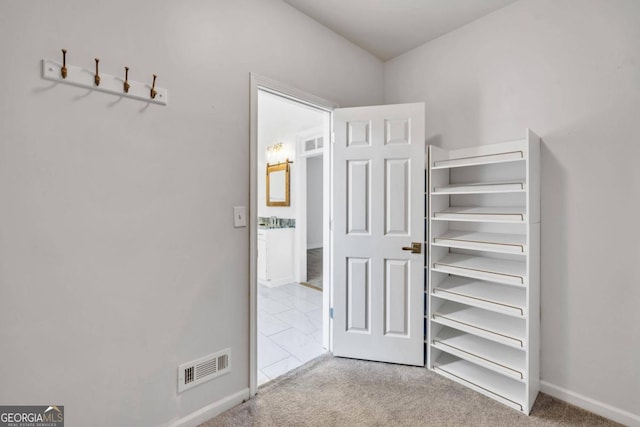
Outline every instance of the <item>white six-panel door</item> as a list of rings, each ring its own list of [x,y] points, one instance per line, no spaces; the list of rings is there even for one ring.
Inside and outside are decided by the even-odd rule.
[[[333,313],[333,353],[338,356],[422,366],[424,362],[424,249],[425,157],[424,103],[338,109],[334,111],[333,202]],[[419,254],[402,249],[411,247],[412,242],[420,243],[422,247]]]

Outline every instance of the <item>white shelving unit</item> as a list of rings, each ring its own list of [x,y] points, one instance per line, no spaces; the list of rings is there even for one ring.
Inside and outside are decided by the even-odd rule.
[[[438,373],[528,415],[539,392],[539,345],[540,315],[539,302],[540,164],[540,140],[532,131],[526,130],[525,138],[517,141],[448,151],[431,145],[429,153],[428,189],[428,274],[426,319],[427,323],[427,366]]]

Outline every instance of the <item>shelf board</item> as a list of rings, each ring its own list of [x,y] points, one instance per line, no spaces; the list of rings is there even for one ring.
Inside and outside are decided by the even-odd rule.
[[[432,341],[431,345],[435,348],[499,373],[519,381],[524,381],[526,378],[526,356],[525,352],[503,346],[494,342],[486,340],[482,338],[448,328],[443,328]]]
[[[485,257],[456,254],[449,254],[442,259],[433,263],[430,270],[472,278],[491,281],[504,284],[525,286],[526,282],[526,265],[524,261],[514,261]]]
[[[441,354],[433,365],[435,371],[452,380],[469,387],[474,390],[499,401],[509,406],[522,412],[525,410],[525,385],[473,364],[467,361],[459,359],[448,354]]]
[[[432,295],[442,299],[450,300],[485,309],[517,317],[523,317],[527,314],[526,307],[526,296],[525,289],[507,286],[500,284],[453,276],[449,276],[441,283],[432,289]]]
[[[440,187],[435,187],[431,195],[471,194],[505,193],[522,192],[526,191],[526,185],[524,181],[520,180],[515,180],[513,181],[490,182],[468,183],[463,183],[451,184]]]
[[[522,349],[526,348],[526,336],[525,329],[526,323],[525,319],[519,319],[506,317],[501,314],[475,307],[469,306],[455,302],[447,301],[430,316],[433,322],[495,341],[515,348]]]
[[[437,160],[433,162],[432,170],[446,169],[460,167],[484,165],[517,161],[521,161],[525,160],[523,151],[522,150],[508,152],[473,156],[443,160]]]
[[[487,222],[524,223],[526,219],[526,207],[449,207],[441,211],[433,213],[432,220],[473,222]]]
[[[500,253],[505,253],[522,255],[526,255],[526,235],[520,234],[491,233],[471,231],[450,230],[439,236],[433,238],[433,245],[445,247],[486,251]]]

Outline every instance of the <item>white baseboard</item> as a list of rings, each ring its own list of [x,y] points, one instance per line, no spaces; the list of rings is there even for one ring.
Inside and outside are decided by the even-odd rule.
[[[258,283],[265,286],[272,288],[276,287],[295,282],[295,280],[294,275],[286,277],[277,279],[269,280],[265,280],[258,278]]]
[[[307,246],[307,250],[322,248],[323,247],[323,243],[321,242],[317,242],[319,243],[308,243]]]
[[[229,409],[249,399],[249,388],[246,388],[234,394],[212,403],[176,421],[170,427],[196,427],[201,424]]]
[[[555,385],[545,381],[540,381],[540,391],[551,396],[599,415],[630,427],[640,427],[640,415],[632,413],[574,392]]]

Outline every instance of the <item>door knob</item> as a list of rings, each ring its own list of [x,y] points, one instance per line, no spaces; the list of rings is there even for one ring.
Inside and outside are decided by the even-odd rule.
[[[417,242],[412,242],[410,247],[402,247],[402,250],[405,251],[411,251],[411,253],[418,254],[422,253],[421,252],[421,243]]]

